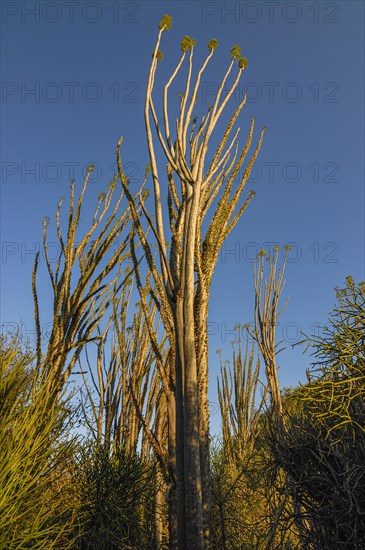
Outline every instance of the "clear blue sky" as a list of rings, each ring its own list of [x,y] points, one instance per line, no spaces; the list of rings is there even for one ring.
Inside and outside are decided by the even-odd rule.
[[[41,220],[46,214],[53,220],[58,196],[68,194],[68,182],[73,173],[78,185],[82,183],[82,168],[93,162],[97,167],[95,189],[102,192],[114,173],[115,149],[119,135],[124,135],[123,158],[128,163],[133,185],[137,187],[148,161],[143,119],[143,101],[146,79],[159,21],[163,13],[170,13],[174,24],[160,46],[166,56],[158,68],[157,83],[163,84],[179,58],[181,37],[187,34],[197,39],[196,62],[203,60],[208,40],[215,37],[220,43],[204,79],[198,105],[202,110],[212,101],[214,89],[227,68],[231,46],[238,43],[250,62],[231,108],[246,91],[249,100],[240,118],[242,141],[253,113],[258,127],[268,126],[262,151],[248,188],[256,190],[256,197],[225,244],[215,273],[210,311],[212,396],[215,400],[216,348],[221,348],[228,359],[234,324],[252,321],[252,259],[259,248],[269,248],[268,243],[293,243],[284,296],[290,299],[277,333],[286,340],[287,350],[279,357],[281,385],[294,385],[303,380],[311,358],[290,345],[299,339],[298,330],[311,334],[316,323],[323,324],[334,303],[334,286],[341,285],[349,273],[358,282],[365,279],[364,262],[364,3],[360,1],[315,2],[305,1],[288,2],[112,1],[91,2],[2,2],[2,30],[1,239],[2,243],[1,316],[5,332],[22,320],[24,331],[31,335],[33,309],[30,285],[35,246],[41,241]],[[50,321],[51,293],[46,278],[41,279],[42,325]]]

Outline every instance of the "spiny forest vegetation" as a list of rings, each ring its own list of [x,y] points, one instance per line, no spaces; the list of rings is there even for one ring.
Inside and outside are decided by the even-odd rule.
[[[217,384],[222,433],[211,439],[208,394],[208,311],[211,283],[220,248],[255,195],[244,188],[263,141],[265,128],[257,133],[253,119],[242,149],[235,124],[245,104],[245,97],[231,116],[213,155],[208,155],[209,141],[248,63],[236,44],[214,101],[200,120],[193,114],[201,78],[219,43],[214,39],[208,43],[208,55],[199,70],[194,69],[195,40],[185,35],[181,43],[181,57],[163,89],[162,108],[156,109],[152,93],[163,55],[159,48],[163,33],[169,30],[172,18],[165,14],[160,23],[147,84],[144,111],[149,161],[141,187],[134,195],[123,169],[120,140],[117,147],[118,174],[98,198],[88,226],[80,235],[80,222],[92,166],[80,190],[72,181],[67,213],[59,200],[54,223],[60,252],[57,262],[51,262],[48,247],[49,219],[43,223],[43,254],[53,297],[53,323],[46,340],[43,336],[39,288],[39,254],[31,276],[37,338],[34,350],[16,338],[1,337],[0,398],[0,547],[4,549],[147,550],[215,549],[220,550],[365,548],[365,341],[365,285],[348,277],[344,288],[336,290],[337,302],[320,336],[307,340],[315,359],[306,384],[289,390],[279,386],[275,327],[285,304],[281,303],[288,250],[275,247],[273,257],[262,251],[255,262],[253,293],[255,300],[253,325],[238,326],[230,361],[219,352],[220,371]],[[171,84],[186,67],[185,88],[181,94],[177,121],[169,119],[168,101]],[[152,180],[153,213],[145,205],[148,180]],[[166,159],[160,168],[155,150],[158,146]]]

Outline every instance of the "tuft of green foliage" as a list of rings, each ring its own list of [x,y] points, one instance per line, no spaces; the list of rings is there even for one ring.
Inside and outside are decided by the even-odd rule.
[[[28,548],[37,549],[72,548],[74,544],[74,534],[78,504],[77,489],[74,483],[75,472],[74,459],[77,442],[68,435],[68,422],[70,410],[68,399],[64,396],[56,396],[43,376],[43,372],[32,367],[32,357],[27,353],[22,351],[17,340],[7,341],[2,339],[0,343],[1,350],[0,367],[0,547],[8,550]]]
[[[218,41],[215,39],[211,39],[208,43],[208,48],[210,51],[214,51],[218,46]]]
[[[171,28],[172,22],[172,18],[170,15],[166,14],[164,14],[160,22],[158,28],[160,29],[164,29],[162,30],[167,31]]]
[[[156,55],[156,57],[157,63],[161,62],[163,60],[164,56],[163,52],[161,50],[157,50]],[[156,52],[152,52],[152,57],[154,57],[154,53]]]
[[[185,35],[182,40],[181,45],[181,49],[184,53],[185,52],[191,49],[196,46],[197,41],[189,36]]]
[[[230,55],[234,60],[239,60],[241,57],[241,47],[238,45],[234,45],[231,50]]]
[[[239,68],[241,69],[245,69],[248,65],[248,59],[246,57],[242,57],[241,59],[240,57],[239,64]]]

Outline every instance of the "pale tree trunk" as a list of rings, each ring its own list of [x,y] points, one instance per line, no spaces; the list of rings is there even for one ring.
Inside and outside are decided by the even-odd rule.
[[[156,468],[156,481],[155,504],[155,508],[154,512],[155,516],[155,534],[156,550],[161,550],[164,530],[163,523],[163,510],[165,497],[164,492],[164,483],[163,474],[159,463],[157,461]],[[163,414],[162,407],[166,406],[165,399],[162,398],[160,403],[157,404],[158,409],[156,423],[156,437],[161,441],[163,440],[164,422],[167,414]]]
[[[183,331],[184,359],[183,367],[184,371],[184,470],[187,543],[189,548],[204,549],[203,524],[202,493],[200,458],[198,390],[198,383],[196,353],[195,343],[196,339],[195,330],[194,305],[194,286],[195,281],[194,272],[195,225],[199,203],[199,186],[196,187],[187,199],[191,201],[187,209],[187,217],[188,221],[184,237],[185,244],[183,261],[184,265],[184,291],[183,325],[176,327],[178,333]]]
[[[168,478],[166,481],[167,490],[165,499],[166,498],[168,505],[168,522],[169,544],[169,550],[178,550],[177,511],[177,465],[176,442],[176,396],[174,392],[170,392],[167,398],[167,437],[168,441],[167,445],[168,449]]]
[[[210,478],[210,440],[209,417],[208,385],[209,381],[208,360],[208,297],[207,293],[201,290],[201,299],[197,301],[195,320],[199,337],[199,345],[197,350],[198,368],[199,424],[200,464],[201,473],[202,489],[203,519],[204,545],[206,550],[211,549],[211,501]]]
[[[176,521],[176,537],[178,549],[187,547],[185,526],[186,522],[185,515],[185,496],[184,473],[184,456],[185,452],[184,443],[184,397],[183,354],[183,336],[176,330],[176,346],[175,369],[176,381],[175,398],[175,412],[172,406],[170,411],[171,419],[175,418],[175,440],[171,442],[171,449],[175,451],[174,459],[176,476],[173,485],[173,492],[171,496],[171,522],[175,526]],[[181,326],[183,318],[182,306],[181,299],[176,305],[175,320],[177,326]],[[174,549],[175,537],[171,548]]]

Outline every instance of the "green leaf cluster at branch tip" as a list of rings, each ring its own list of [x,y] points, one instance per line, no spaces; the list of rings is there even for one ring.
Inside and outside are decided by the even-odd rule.
[[[181,44],[181,49],[184,53],[185,52],[191,49],[196,45],[197,41],[189,36],[187,36],[187,35],[183,37]]]
[[[248,61],[246,57],[242,57],[241,59],[240,57],[239,64],[239,68],[241,69],[245,69],[247,67],[248,63]]]
[[[218,41],[215,39],[211,39],[208,43],[208,48],[210,51],[214,51],[217,47],[218,45]]]
[[[239,60],[241,57],[241,47],[238,45],[234,45],[231,50],[230,55],[234,60]]]
[[[166,14],[164,14],[161,20],[159,25],[159,29],[163,29],[164,31],[168,31],[171,27],[172,23],[172,19],[170,15]]]
[[[156,54],[156,58],[158,64],[160,62],[163,60],[164,55],[161,50],[157,50]],[[152,52],[152,57],[154,57],[154,52]]]

